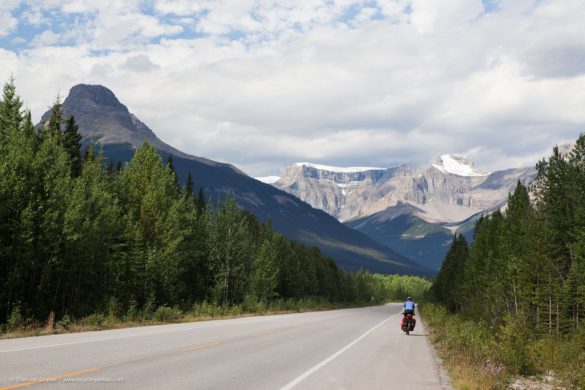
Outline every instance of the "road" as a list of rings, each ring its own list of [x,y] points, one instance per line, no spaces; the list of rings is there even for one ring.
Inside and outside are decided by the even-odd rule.
[[[399,330],[400,304],[390,304],[384,306],[282,315],[249,317],[234,319],[144,327],[4,340],[0,340],[0,389],[26,388],[39,389],[292,389],[448,389],[433,354],[421,320],[412,336],[406,336]]]

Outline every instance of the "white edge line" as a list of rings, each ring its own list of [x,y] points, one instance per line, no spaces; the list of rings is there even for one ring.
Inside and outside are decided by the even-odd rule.
[[[383,325],[390,320],[395,317],[401,313],[398,313],[386,319],[367,331],[356,339],[335,353],[313,367],[303,373],[281,388],[281,390],[289,390],[293,388],[309,376],[333,360],[339,356],[352,347],[367,336],[372,332]]]

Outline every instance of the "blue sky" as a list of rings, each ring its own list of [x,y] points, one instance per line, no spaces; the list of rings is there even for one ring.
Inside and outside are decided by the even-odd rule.
[[[574,140],[585,127],[585,7],[580,0],[549,1],[525,0],[285,0],[147,0],[107,1],[97,0],[4,0],[0,6],[0,75],[5,80],[13,73],[22,96],[37,119],[58,94],[65,96],[71,86],[80,83],[102,84],[113,90],[123,103],[167,142],[191,154],[234,163],[252,175],[278,174],[283,167],[299,160],[334,165],[383,166],[403,162],[425,165],[444,153],[459,153],[475,160],[479,168],[492,169],[533,164],[556,144]]]
[[[107,6],[108,2],[88,1],[58,1],[54,2],[32,1],[11,1],[3,11],[11,21],[3,29],[0,39],[0,47],[17,52],[21,51],[36,45],[35,38],[39,40],[43,34],[52,36],[51,44],[58,46],[75,46],[88,38],[73,30],[90,29],[98,22],[100,3]],[[141,38],[141,43],[159,43],[161,39],[199,39],[217,35],[229,40],[245,40],[252,31],[238,24],[224,26],[227,30],[217,34],[202,27],[200,22],[208,16],[213,7],[213,2],[202,1],[198,2],[166,1],[149,0],[134,2],[128,9],[153,18],[159,23],[173,29],[142,38],[136,33],[135,38]],[[351,28],[356,28],[365,20],[392,21],[396,16],[384,13],[383,3],[373,0],[338,2],[330,0],[318,5],[323,9],[328,5],[334,5],[335,11],[327,19],[327,23],[344,25]],[[262,7],[262,2],[250,6],[248,17],[261,23],[266,17],[266,10],[274,7],[279,2],[266,2],[270,7]],[[482,14],[499,11],[499,1],[492,0],[482,0]],[[412,1],[394,1],[397,5],[397,13],[408,14],[412,12]],[[308,26],[301,22],[287,26],[301,32]],[[272,32],[268,32],[264,39],[269,39]],[[189,3],[195,5],[189,10]],[[361,14],[365,10],[369,10],[367,14]]]

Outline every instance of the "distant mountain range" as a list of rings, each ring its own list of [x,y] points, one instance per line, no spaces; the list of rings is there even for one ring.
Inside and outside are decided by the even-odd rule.
[[[347,270],[367,269],[373,272],[430,275],[435,273],[428,268],[417,264],[357,230],[351,229],[321,210],[314,208],[297,197],[248,176],[234,166],[183,153],[158,139],[154,132],[134,115],[116,97],[113,92],[103,86],[79,84],[73,87],[63,104],[64,116],[75,116],[85,143],[94,142],[101,144],[107,158],[115,161],[130,161],[136,148],[146,141],[154,145],[165,160],[171,153],[178,178],[183,182],[191,171],[196,186],[202,186],[208,198],[217,201],[223,199],[230,194],[234,196],[240,206],[252,212],[263,222],[271,218],[273,228],[290,238],[311,246],[316,246]],[[42,116],[41,123],[49,119],[50,111]]]
[[[420,265],[438,270],[449,247],[453,235],[457,230],[471,238],[475,219],[485,213],[504,207],[509,193],[513,191],[518,181],[525,184],[533,180],[536,175],[536,168],[525,168],[511,169],[494,172],[487,172],[476,169],[472,161],[459,156],[446,154],[439,157],[434,164],[422,169],[405,165],[399,165],[391,168],[357,167],[344,168],[308,163],[298,163],[285,168],[282,178],[260,178],[275,186],[328,213],[349,226],[364,233]]]

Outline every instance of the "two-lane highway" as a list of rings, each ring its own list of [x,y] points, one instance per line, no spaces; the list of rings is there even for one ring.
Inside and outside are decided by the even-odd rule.
[[[385,306],[223,320],[16,339],[0,341],[0,389],[32,388],[39,389],[233,389],[443,389],[449,385],[441,380],[439,367],[434,358],[423,325],[419,322],[413,336],[405,336],[399,329],[401,307],[397,303]]]

